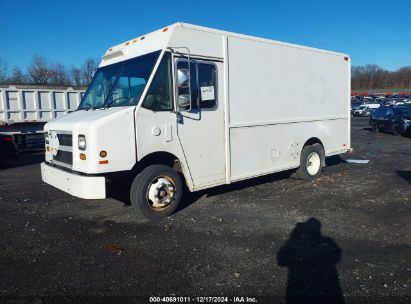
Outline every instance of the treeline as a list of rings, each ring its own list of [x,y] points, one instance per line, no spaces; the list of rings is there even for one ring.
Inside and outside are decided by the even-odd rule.
[[[0,84],[26,84],[72,86],[87,86],[90,82],[98,66],[98,62],[94,59],[90,58],[86,59],[80,67],[72,66],[71,68],[67,68],[64,64],[58,63],[52,63],[44,57],[40,55],[34,55],[30,64],[25,71],[15,66],[9,69],[9,63],[0,57]]]
[[[73,66],[69,68],[60,63],[51,63],[44,57],[40,55],[34,55],[31,62],[25,72],[17,67],[9,68],[8,63],[0,57],[0,84],[26,84],[76,86],[87,86],[90,82],[98,66],[98,62],[94,59],[90,58],[86,59],[80,67]],[[374,64],[370,64],[363,66],[352,66],[352,90],[395,89],[404,89],[411,88],[411,66],[403,67],[395,71],[388,71]]]
[[[395,71],[391,71],[385,70],[377,65],[373,64],[362,66],[352,66],[352,90],[361,90],[384,89],[404,89],[411,88],[411,66],[403,67]]]

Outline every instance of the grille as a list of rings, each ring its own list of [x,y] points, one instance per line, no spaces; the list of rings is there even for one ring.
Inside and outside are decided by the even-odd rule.
[[[60,131],[51,131],[51,136],[49,140],[50,146],[55,149],[57,149],[57,155],[51,155],[50,161],[58,166],[66,167],[67,168],[71,168],[73,163],[72,146],[73,141],[72,138],[72,134],[66,132]],[[53,139],[55,135],[58,139],[58,143]]]
[[[57,134],[57,135],[60,145],[64,146],[68,146],[71,147],[72,145],[72,135],[70,134]]]
[[[72,165],[72,159],[73,161],[72,152],[62,151],[61,150],[57,152],[56,156],[53,157],[53,160],[56,161],[67,164]]]

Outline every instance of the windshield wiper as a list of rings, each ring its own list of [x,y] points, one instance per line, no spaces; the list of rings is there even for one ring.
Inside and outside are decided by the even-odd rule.
[[[91,109],[92,110],[94,110],[94,105],[92,104],[87,104],[90,105],[86,108],[84,109],[87,111]]]
[[[123,96],[125,97],[119,97],[112,100],[106,103],[108,104],[105,105],[105,109],[109,108],[111,105],[115,103],[115,101],[119,100],[124,99],[130,100],[131,98],[127,96]]]

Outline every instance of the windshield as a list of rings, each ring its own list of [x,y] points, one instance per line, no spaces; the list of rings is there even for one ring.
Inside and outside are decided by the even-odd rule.
[[[83,109],[107,107],[120,106],[127,106],[136,105],[139,100],[154,67],[155,63],[158,58],[160,51],[156,51],[145,55],[107,66],[99,68],[96,72],[90,85],[79,106],[79,110]]]
[[[392,112],[391,108],[379,107],[381,108],[377,108],[374,112],[375,115],[379,115],[381,116],[386,115]]]

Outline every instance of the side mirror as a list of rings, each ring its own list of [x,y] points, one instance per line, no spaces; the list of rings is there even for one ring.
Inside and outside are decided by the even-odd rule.
[[[183,108],[186,108],[190,106],[190,95],[188,94],[182,94],[184,95],[179,95],[178,98],[178,105]]]
[[[177,72],[177,80],[179,88],[188,88],[189,86],[189,73],[188,69],[178,69]]]

